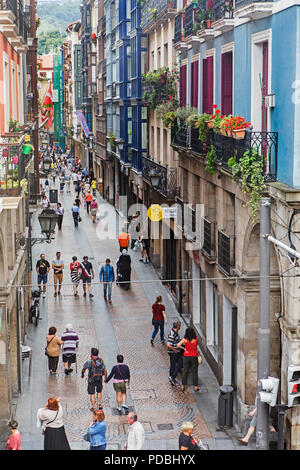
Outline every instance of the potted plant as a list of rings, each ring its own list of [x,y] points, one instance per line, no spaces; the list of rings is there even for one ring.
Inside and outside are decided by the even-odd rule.
[[[213,15],[213,11],[210,9],[208,9],[206,13],[207,17],[206,15],[206,27],[209,29],[211,29],[212,25]]]
[[[192,2],[194,10],[195,9],[196,9],[198,5],[198,0],[193,0]]]
[[[217,105],[213,105],[214,113],[212,116],[211,120],[213,123],[212,127],[210,122],[210,124],[209,124],[213,129],[215,133],[218,133],[222,135],[227,135],[226,132],[225,128],[221,125],[224,123],[227,118],[227,116],[223,116]]]
[[[211,115],[205,113],[199,116],[198,115],[197,125],[195,122],[194,126],[198,128],[199,132],[199,140],[203,143],[206,141],[208,133],[208,129],[206,123],[208,121],[211,119]]]
[[[246,131],[247,128],[251,127],[251,123],[246,121],[244,117],[238,116],[231,116],[226,118],[222,124],[222,127],[224,127],[228,136],[232,136],[236,139],[244,139]]]
[[[222,8],[223,10],[224,18],[229,19],[229,18],[233,18],[233,8],[232,1],[230,0],[226,0],[225,3],[225,4]]]
[[[185,122],[186,126],[189,127],[197,127],[199,118],[198,110],[195,108],[191,108],[190,111],[189,115],[186,117]]]
[[[36,21],[36,27],[37,29],[40,25],[40,18],[36,18],[35,23]]]
[[[199,25],[199,29],[204,29],[206,25],[206,10],[202,9],[201,10],[197,12],[197,20]]]
[[[184,28],[181,32],[181,42],[184,42]]]
[[[116,140],[116,136],[114,135],[112,131],[110,131],[109,134],[109,141],[112,147],[114,145]]]
[[[92,33],[92,41],[95,42],[96,42],[97,37],[96,34],[97,33]]]
[[[163,121],[164,127],[169,128],[173,125],[172,124],[176,121],[176,113],[174,111],[170,111],[164,114],[162,119]]]

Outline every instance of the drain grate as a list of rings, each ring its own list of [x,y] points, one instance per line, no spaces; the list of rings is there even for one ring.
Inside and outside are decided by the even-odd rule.
[[[174,429],[173,424],[158,424],[157,426],[158,430],[172,430]]]

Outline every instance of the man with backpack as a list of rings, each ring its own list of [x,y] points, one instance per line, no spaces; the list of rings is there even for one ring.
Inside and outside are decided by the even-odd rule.
[[[107,379],[107,371],[105,365],[103,361],[99,356],[99,351],[95,348],[91,348],[91,359],[87,360],[84,365],[81,373],[81,377],[84,378],[85,371],[88,369],[88,386],[87,391],[90,396],[91,403],[92,407],[89,409],[92,411],[96,411],[96,407],[95,394],[97,392],[98,409],[102,409],[101,400],[103,384],[102,381],[103,374]]]

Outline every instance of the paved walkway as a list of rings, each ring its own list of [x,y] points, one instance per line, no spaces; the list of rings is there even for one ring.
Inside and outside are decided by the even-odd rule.
[[[49,286],[46,299],[41,299],[42,319],[37,328],[30,325],[26,342],[33,349],[32,376],[28,378],[28,362],[24,360],[23,369],[24,382],[23,393],[17,402],[16,415],[23,438],[23,449],[43,449],[43,439],[41,432],[36,426],[36,411],[52,396],[61,396],[63,400],[65,429],[72,449],[85,449],[89,446],[82,438],[91,419],[89,398],[86,391],[87,383],[80,375],[82,365],[89,356],[91,347],[98,347],[109,373],[118,353],[122,354],[130,368],[132,377],[127,404],[136,411],[145,429],[148,449],[178,449],[178,437],[183,421],[193,421],[196,434],[212,449],[242,449],[228,433],[217,431],[217,400],[219,386],[206,362],[199,368],[201,391],[195,394],[192,387],[184,394],[176,387],[171,386],[168,379],[169,359],[166,346],[156,342],[153,349],[149,342],[152,332],[151,317],[151,306],[157,295],[162,294],[168,318],[167,333],[178,314],[169,293],[158,279],[153,267],[139,262],[139,253],[129,251],[132,258],[132,280],[145,282],[133,282],[128,292],[114,285],[112,306],[103,300],[102,288],[99,284],[99,269],[108,256],[114,266],[119,253],[118,243],[113,239],[102,240],[103,230],[107,230],[109,224],[116,220],[122,225],[113,207],[98,199],[101,205],[101,217],[97,224],[93,223],[82,206],[81,211],[82,221],[78,229],[74,229],[70,211],[74,192],[59,197],[65,209],[62,233],[58,232],[52,244],[34,245],[33,258],[35,262],[43,251],[50,264],[59,250],[65,263],[63,296],[55,298],[53,286]],[[66,377],[61,359],[56,377],[48,374],[46,357],[44,353],[46,335],[50,326],[56,326],[59,336],[63,333],[66,324],[71,322],[79,337],[78,370]],[[126,440],[126,415],[120,416],[116,409],[115,394],[112,382],[104,386],[102,403],[106,417],[108,449],[121,449]],[[81,260],[84,255],[88,255],[96,273],[93,287],[94,299],[82,298],[82,284],[79,289],[80,299],[74,299],[69,272],[69,264],[74,254]],[[39,236],[38,223],[35,214],[33,236]],[[49,284],[53,283],[52,271],[49,275]],[[180,333],[184,334],[184,323]]]

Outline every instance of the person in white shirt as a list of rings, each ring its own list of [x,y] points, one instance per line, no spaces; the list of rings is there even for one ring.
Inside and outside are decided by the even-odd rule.
[[[135,412],[130,412],[127,416],[128,429],[127,436],[127,442],[125,445],[125,450],[143,450],[145,447],[145,432],[143,427],[141,423],[137,420],[137,416]]]

